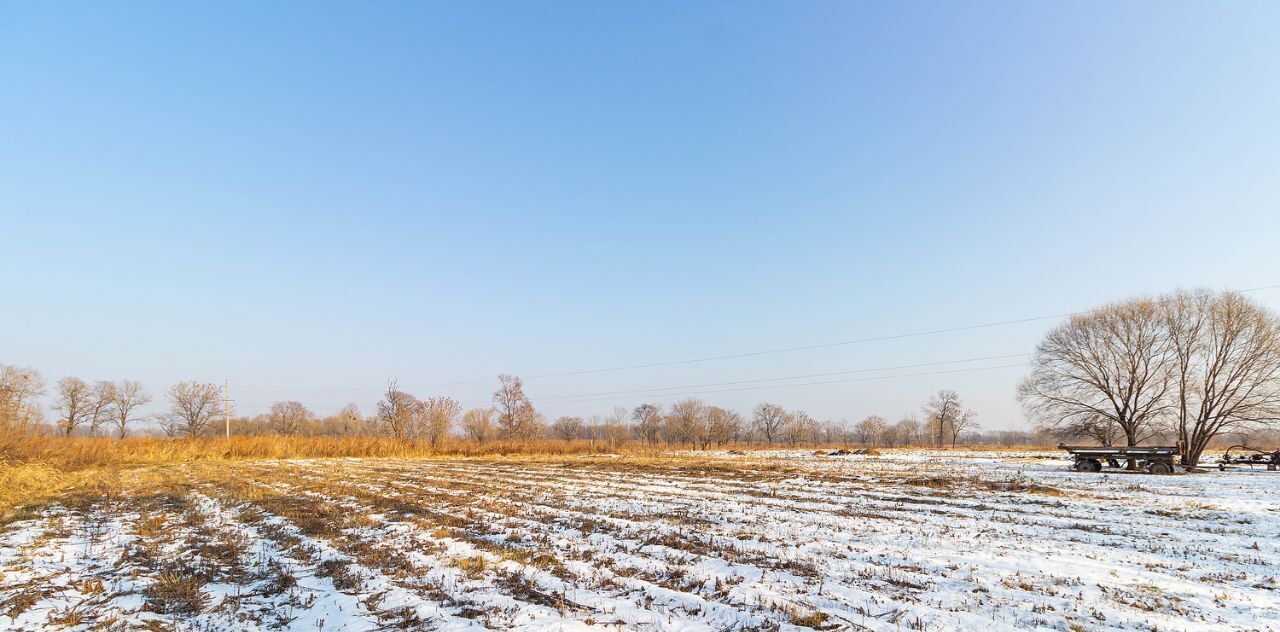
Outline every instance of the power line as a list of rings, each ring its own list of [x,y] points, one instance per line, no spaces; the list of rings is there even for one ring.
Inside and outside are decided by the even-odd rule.
[[[528,380],[664,367],[778,354],[935,335],[991,328],[1052,319],[1066,318],[1087,313],[1092,310],[1072,312],[1007,320],[882,336],[858,338],[831,342],[719,355],[713,355],[677,360],[528,375],[521,379]],[[255,392],[344,392],[377,391],[386,387],[374,387],[310,389],[259,389]],[[403,386],[403,388],[427,388],[492,383],[494,378],[489,378]],[[1280,288],[1280,283],[1233,291],[1237,293],[1247,293]]]
[[[719,360],[736,359],[809,350],[908,338],[1003,326],[1069,316],[1080,312],[1034,317],[964,326],[875,337],[871,337],[799,346],[660,362],[521,376],[524,381],[536,379],[571,376],[691,364]],[[311,389],[262,389],[257,392],[348,392],[382,390],[385,386],[371,387]],[[423,388],[492,383],[494,378],[413,385],[405,385],[401,388]]]
[[[581,401],[585,398],[634,394],[658,393],[662,391],[668,391],[712,388],[769,382],[806,379],[916,368],[1025,357],[1033,354],[1027,353],[977,357],[961,359],[865,368],[832,372],[805,374],[768,378],[762,378],[712,383],[626,390],[539,397],[537,401],[550,403]],[[243,408],[269,408],[271,404],[242,404]],[[467,405],[482,405],[487,402],[468,402]],[[783,387],[792,385],[783,384],[774,386]],[[659,393],[652,396],[666,396]]]
[[[540,397],[539,402],[554,402],[601,395],[619,395],[649,393],[671,390],[710,388],[767,382],[826,377],[882,371],[925,367],[1021,357],[1029,357],[1031,353],[1021,353],[970,358],[964,359],[860,369],[833,372],[808,374],[771,378],[766,378],[702,384],[602,392],[563,396]]]

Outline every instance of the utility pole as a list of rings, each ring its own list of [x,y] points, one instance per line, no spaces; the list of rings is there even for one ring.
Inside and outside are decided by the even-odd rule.
[[[230,400],[229,397],[229,379],[224,381],[224,419],[226,436],[229,440],[230,436],[229,409]]]

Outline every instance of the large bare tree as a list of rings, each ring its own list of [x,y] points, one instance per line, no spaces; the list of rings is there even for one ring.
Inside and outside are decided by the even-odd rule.
[[[1173,354],[1173,381],[1176,386],[1173,408],[1177,434],[1184,447],[1182,458],[1185,465],[1195,466],[1210,441],[1223,432],[1272,423],[1280,419],[1280,317],[1237,293],[1218,293],[1202,291],[1178,292],[1164,300],[1164,312]]]
[[[115,426],[118,437],[123,439],[127,436],[129,425],[142,419],[137,414],[137,409],[148,404],[152,401],[152,397],[143,387],[140,381],[133,380],[121,380],[113,385],[110,390],[111,402],[109,408],[111,416],[111,424]]]
[[[1159,432],[1162,417],[1169,409],[1169,395],[1173,386],[1171,371],[1173,350],[1161,302],[1149,299],[1136,300],[1108,305],[1091,312],[1072,316],[1067,323],[1050,331],[1036,349],[1031,373],[1018,386],[1018,397],[1028,418],[1064,434],[1087,434],[1088,426],[1109,422],[1116,425],[1128,445],[1135,445]]]
[[[214,417],[222,408],[223,398],[222,387],[215,384],[190,381],[176,384],[170,387],[166,394],[170,404],[169,411],[160,417],[162,427],[169,436],[186,436],[191,439],[203,435]]]
[[[58,426],[65,436],[71,436],[78,427],[88,421],[92,404],[92,388],[83,380],[76,377],[64,377],[57,382],[56,386],[57,396],[52,408],[59,414]]]

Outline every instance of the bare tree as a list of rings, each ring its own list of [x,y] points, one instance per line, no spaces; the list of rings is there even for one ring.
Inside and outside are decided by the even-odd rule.
[[[336,413],[331,419],[332,429],[341,435],[350,435],[357,434],[363,431],[364,427],[364,420],[357,405],[353,403],[349,403]]]
[[[119,438],[126,438],[130,424],[142,419],[136,415],[136,408],[149,404],[152,400],[152,396],[147,393],[139,381],[131,380],[123,380],[114,384],[111,390],[110,412],[112,417],[111,422],[115,427]]]
[[[875,447],[878,442],[881,441],[888,427],[886,420],[882,417],[875,415],[871,415],[858,422],[854,428],[854,433],[860,443],[867,447]]]
[[[706,415],[707,407],[702,401],[696,398],[687,398],[674,404],[667,418],[666,426],[674,439],[696,445],[704,441],[707,423]]]
[[[498,426],[503,438],[517,440],[535,438],[540,431],[538,417],[533,405],[524,392],[522,382],[519,377],[508,375],[499,375],[500,387],[493,395],[498,417]]]
[[[782,428],[783,437],[793,448],[801,442],[812,438],[814,433],[817,429],[817,422],[804,411],[797,410],[787,414]]]
[[[53,406],[54,410],[59,414],[58,426],[65,436],[71,436],[77,427],[86,422],[89,417],[92,399],[92,392],[90,386],[82,379],[75,377],[64,377],[58,381],[56,386],[57,396]]]
[[[979,428],[977,420],[977,413],[971,409],[965,409],[962,413],[961,412],[949,426],[951,447],[955,448],[957,440],[960,434],[968,430],[975,430]]]
[[[491,439],[493,434],[493,410],[489,408],[474,408],[464,412],[462,424],[465,434],[470,438],[482,444]]]
[[[300,433],[303,427],[313,416],[310,410],[305,407],[300,401],[279,401],[273,403],[267,415],[267,421],[273,433],[281,435],[295,435]]]
[[[426,436],[432,446],[437,447],[451,435],[458,416],[461,412],[463,406],[457,401],[448,397],[431,397],[421,402],[422,416],[423,423],[422,434]]]
[[[222,388],[216,384],[191,381],[178,383],[170,387],[167,392],[170,408],[167,414],[161,417],[162,428],[172,436],[184,435],[190,438],[202,436],[213,418],[221,409],[222,397]]]
[[[41,419],[40,409],[35,400],[44,394],[45,381],[38,371],[33,369],[0,364],[0,429],[9,429],[25,432],[34,427]]]
[[[753,427],[759,434],[765,438],[768,444],[772,445],[781,434],[784,426],[788,420],[787,412],[779,405],[768,403],[761,403],[754,408],[753,415]]]
[[[929,435],[936,448],[944,447],[946,438],[957,421],[962,416],[963,403],[957,393],[952,390],[941,390],[934,394],[922,409],[926,416]]]
[[[420,415],[420,403],[415,397],[398,389],[396,381],[391,379],[388,384],[387,389],[382,400],[377,403],[376,416],[378,423],[396,439],[401,440],[407,438],[412,431],[415,421]]]
[[[921,442],[920,434],[921,430],[919,421],[912,415],[904,415],[899,421],[895,423],[895,428],[899,438],[903,445],[915,445]]]
[[[1184,446],[1183,465],[1195,466],[1210,441],[1221,433],[1235,429],[1243,429],[1280,420],[1280,321],[1274,313],[1236,293],[1196,292],[1178,292],[1163,301],[1166,325],[1173,350],[1174,414],[1177,434]]]
[[[567,442],[580,438],[584,430],[584,421],[582,417],[566,416],[562,416],[555,421],[551,427],[553,434],[557,437]]]
[[[662,430],[663,417],[661,408],[654,404],[647,403],[636,407],[632,412],[631,419],[633,420],[636,434],[650,446],[656,445]]]
[[[91,435],[97,436],[99,428],[110,423],[113,417],[112,407],[116,396],[116,385],[110,381],[100,380],[93,385],[88,408],[88,421]]]
[[[1157,433],[1161,416],[1168,410],[1173,352],[1162,307],[1155,300],[1140,299],[1106,306],[1092,312],[1071,317],[1067,323],[1051,331],[1037,347],[1033,360],[1032,372],[1019,384],[1018,397],[1028,417],[1049,428],[1079,431],[1101,419],[1109,419],[1119,427],[1128,445],[1135,445]]]
[[[707,442],[713,442],[720,446],[732,441],[741,433],[743,421],[741,415],[734,411],[714,406],[709,409],[707,414],[708,426],[705,438]],[[704,451],[708,445],[704,444]]]

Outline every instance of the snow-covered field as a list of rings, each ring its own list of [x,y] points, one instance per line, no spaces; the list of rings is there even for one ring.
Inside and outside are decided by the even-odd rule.
[[[367,630],[377,629],[618,630],[1003,630],[1280,630],[1280,474],[1257,471],[1164,476],[1074,473],[1055,454],[893,453],[878,457],[830,457],[798,452],[721,454],[706,456],[476,460],[331,460],[179,465],[127,473],[114,494],[81,493],[6,526],[0,537],[0,629]]]

